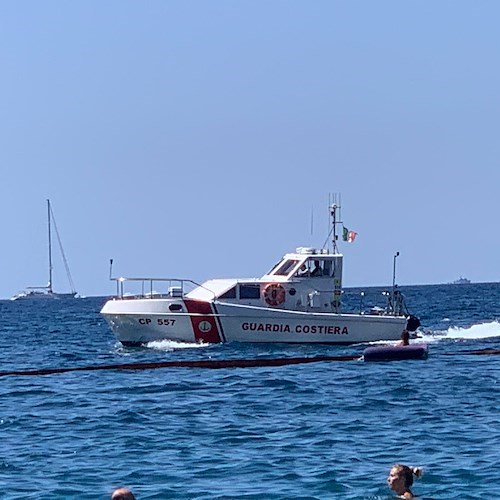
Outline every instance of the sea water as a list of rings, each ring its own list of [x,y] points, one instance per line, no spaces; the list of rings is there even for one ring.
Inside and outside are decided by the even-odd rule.
[[[77,371],[47,375],[5,375],[0,377],[0,499],[107,499],[114,487],[130,486],[138,499],[393,499],[385,481],[389,470],[395,462],[424,467],[424,476],[412,486],[419,499],[472,499],[500,497],[500,383],[500,355],[470,355],[471,351],[500,348],[500,283],[484,284],[401,287],[412,313],[421,317],[420,340],[429,344],[429,359],[368,364],[361,361],[325,362],[277,367],[208,369],[192,368],[167,368],[138,371]],[[366,345],[339,346],[240,344],[207,345],[154,342],[143,348],[124,348],[117,342],[99,312],[103,297],[72,300],[0,302],[0,372],[175,360],[239,359],[361,354]],[[370,306],[369,294],[361,295],[361,290],[349,291],[353,308]]]

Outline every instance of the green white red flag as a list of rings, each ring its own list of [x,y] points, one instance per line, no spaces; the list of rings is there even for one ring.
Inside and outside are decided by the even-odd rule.
[[[350,230],[348,228],[344,227],[343,228],[343,240],[350,243],[354,242],[355,239],[358,233]]]

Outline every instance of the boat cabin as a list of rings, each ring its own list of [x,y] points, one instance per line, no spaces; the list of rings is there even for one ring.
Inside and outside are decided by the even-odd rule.
[[[325,251],[312,248],[298,247],[295,253],[286,254],[281,261],[270,270],[267,274],[263,276],[262,280],[288,280],[298,278],[333,278],[339,280],[341,285],[342,275],[342,262],[343,256],[340,254],[330,254]]]
[[[329,253],[324,250],[302,247],[297,249],[295,253],[286,254],[269,272],[260,278],[249,279],[219,280],[209,280],[200,287],[189,293],[187,297],[205,300],[214,300],[260,307],[267,307],[301,311],[324,312],[340,312],[342,287],[342,255]]]

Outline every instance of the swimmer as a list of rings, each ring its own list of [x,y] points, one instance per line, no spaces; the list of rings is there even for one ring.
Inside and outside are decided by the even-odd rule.
[[[418,478],[422,476],[423,470],[417,467],[410,467],[400,464],[395,464],[391,469],[387,478],[387,481],[389,488],[396,492],[399,497],[405,499],[413,499],[414,497],[410,489],[413,484],[413,478],[414,474]]]
[[[128,488],[122,487],[113,491],[111,498],[111,500],[135,500],[135,496],[134,495]]]

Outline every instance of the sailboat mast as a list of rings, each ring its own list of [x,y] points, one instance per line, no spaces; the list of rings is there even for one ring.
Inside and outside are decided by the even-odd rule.
[[[74,283],[72,278],[67,260],[65,254],[62,244],[57,225],[55,217],[51,208],[50,209],[50,220],[53,225],[57,239],[59,247],[66,271],[67,276],[69,283],[71,287],[71,291],[72,295],[76,294]]]
[[[48,257],[49,275],[49,279],[47,287],[49,293],[52,293],[52,260],[51,237],[51,214],[50,201],[51,200],[47,199],[47,209],[48,231]]]

